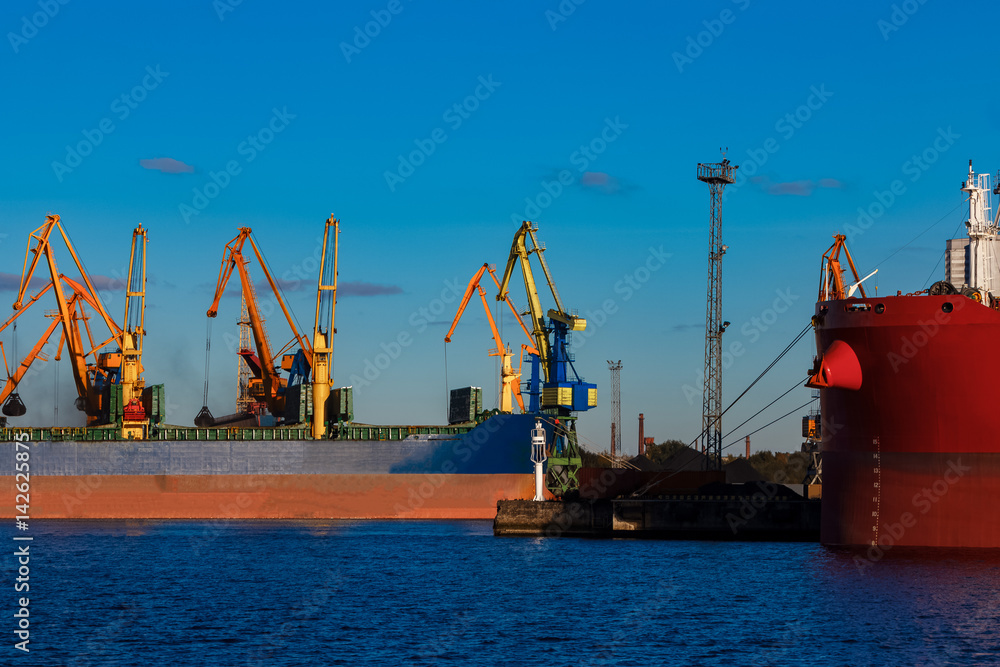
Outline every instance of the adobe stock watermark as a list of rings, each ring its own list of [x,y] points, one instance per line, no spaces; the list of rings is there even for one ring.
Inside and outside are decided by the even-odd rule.
[[[491,416],[475,428],[459,437],[454,443],[447,457],[440,463],[435,465],[436,471],[419,475],[424,481],[411,483],[407,491],[406,505],[396,502],[392,511],[399,518],[411,517],[422,509],[447,482],[447,475],[460,473],[460,465],[467,464],[484,447],[489,449],[489,443],[493,437],[502,427],[510,415],[502,413]]]
[[[243,0],[213,0],[212,6],[220,22],[224,21],[227,14],[235,11],[235,8],[242,4]]]
[[[874,511],[875,536],[869,548],[861,555],[854,555],[854,565],[863,577],[867,570],[884,557],[895,545],[899,544],[910,530],[917,526],[921,517],[929,514],[939,501],[974,468],[963,465],[960,458],[947,461],[947,467],[942,476],[927,487],[924,487],[912,497],[911,504],[916,513],[908,510],[891,522],[884,521],[879,525],[880,518]]]
[[[425,305],[412,312],[407,319],[409,328],[401,330],[398,334],[387,342],[382,340],[378,345],[381,351],[364,359],[361,375],[355,373],[351,375],[348,384],[353,385],[356,395],[361,394],[364,388],[372,385],[415,341],[415,337],[424,333],[432,323],[438,322],[436,318],[445,313],[449,305],[455,303],[464,293],[464,286],[456,279],[444,280],[444,287],[438,296]]]
[[[41,29],[48,25],[50,20],[59,14],[61,7],[67,5],[71,0],[39,0],[37,4],[41,11],[35,12],[29,16],[22,16],[20,29],[17,33],[8,31],[7,38],[15,54],[19,53],[21,46],[25,45],[38,34]]]
[[[236,146],[236,153],[243,159],[229,159],[219,172],[209,171],[209,177],[202,186],[193,188],[193,196],[190,203],[179,203],[179,212],[185,224],[189,224],[194,216],[198,215],[231,184],[233,178],[241,174],[244,166],[252,163],[297,116],[288,112],[285,106],[280,110],[275,107],[269,120],[256,132],[248,136]]]
[[[907,193],[907,186],[903,179],[894,179],[885,190],[875,190],[873,194],[874,200],[866,206],[858,207],[858,216],[855,224],[848,224],[845,229],[845,236],[852,241],[864,233],[895,204],[898,198]],[[909,177],[909,182],[915,183],[941,158],[961,137],[950,126],[946,129],[938,127],[937,134],[927,147],[918,153],[912,154],[900,167],[902,174]]]
[[[74,145],[66,145],[66,155],[63,162],[53,161],[51,165],[54,173],[60,183],[63,181],[64,177],[82,164],[83,159],[91,155],[107,136],[115,132],[116,126],[112,117],[103,117],[93,129],[85,129],[81,131],[83,138]],[[139,105],[147,99],[149,93],[157,88],[170,73],[161,71],[160,65],[145,67],[146,73],[138,83],[128,91],[113,99],[109,105],[111,113],[120,121],[126,120]]]
[[[703,54],[706,49],[710,48],[723,33],[728,25],[734,23],[738,15],[730,7],[722,10],[716,18],[701,21],[705,29],[694,35],[689,35],[686,40],[686,46],[683,53],[676,51],[672,53],[672,59],[679,73],[683,73],[684,67],[691,64]],[[751,5],[751,0],[730,0],[740,11],[744,11]]]
[[[230,495],[229,502],[219,503],[212,519],[207,521],[202,521],[203,527],[199,534],[192,535],[188,538],[190,551],[196,557],[207,555],[209,546],[222,535],[225,529],[233,520],[244,520],[253,518],[253,512],[249,511],[255,496],[266,491],[267,484],[259,475],[253,474],[246,479],[245,483],[241,480],[240,484],[244,484],[243,489],[233,489],[235,496]],[[286,463],[282,459],[288,460],[295,457],[288,457],[283,450],[279,456],[279,465]],[[283,443],[273,443],[279,445]]]
[[[774,476],[774,481],[765,481],[756,483],[759,490],[748,497],[744,496],[741,500],[738,513],[728,512],[726,516],[726,520],[733,535],[737,535],[740,528],[746,525],[755,518],[760,511],[776,496],[780,486],[788,484],[799,484],[805,476],[807,471],[807,462],[797,457],[790,465],[789,470],[782,469],[777,471]]]
[[[810,86],[808,94],[804,102],[791,111],[780,116],[774,124],[774,131],[786,142],[792,139],[834,95],[824,84]],[[770,157],[778,152],[782,145],[774,135],[764,141],[759,148],[746,150],[746,159],[739,161],[740,168],[735,172],[734,181],[723,193],[723,201],[726,201],[733,191],[745,184],[748,179],[756,174],[768,161]]]
[[[525,209],[511,214],[510,219],[515,226],[520,227],[523,221],[537,219],[541,212],[552,205],[576,179],[572,171],[568,169],[561,169],[552,181],[542,180],[540,190],[533,196],[525,198]],[[613,118],[605,118],[603,127],[592,139],[581,145],[568,156],[568,162],[575,167],[578,174],[583,174],[594,161],[608,149],[609,145],[615,142],[630,125],[621,121],[620,116]]]
[[[608,643],[594,648],[580,662],[580,667],[594,667],[599,665],[616,664],[634,658],[636,637],[644,634],[646,620],[663,616],[676,604],[674,600],[678,586],[673,578],[666,580],[662,579],[657,582],[656,587],[650,594],[644,595],[632,609],[627,621],[613,624],[614,630]]]
[[[778,322],[782,315],[788,312],[795,302],[799,300],[799,295],[792,293],[790,288],[774,290],[776,295],[769,307],[762,310],[759,314],[750,318],[742,324],[739,330],[743,338],[722,345],[722,366],[724,370],[730,368],[738,358],[742,357],[747,351],[747,346],[755,343]],[[700,367],[695,372],[695,384],[684,384],[682,390],[689,405],[694,405],[696,400],[701,401],[704,393],[704,368]]]
[[[67,667],[90,667],[94,665],[106,664],[107,656],[103,655],[110,645],[110,640],[126,634],[135,627],[138,621],[136,609],[130,606],[118,613],[117,618],[99,630],[89,635],[83,647],[75,653],[73,657],[66,663]]]
[[[395,169],[384,171],[384,177],[390,192],[395,192],[397,187],[416,172],[438,148],[450,138],[443,127],[437,127],[429,133],[428,137],[414,139],[415,148],[405,156],[401,154],[397,155],[398,163]],[[453,132],[458,130],[485,101],[501,86],[502,82],[495,81],[492,74],[478,77],[478,84],[470,95],[448,107],[442,114],[442,119]]]
[[[554,11],[550,9],[545,11],[544,16],[548,23],[552,32],[556,30],[560,24],[564,22],[575,13],[576,9],[587,1],[585,0],[561,0]]]
[[[304,254],[300,260],[296,262],[282,273],[277,283],[282,292],[296,291],[303,287],[303,283],[315,286],[323,248],[323,235],[314,238],[314,243],[311,252]],[[265,291],[262,299],[258,293],[257,304],[258,311],[262,317],[266,321],[281,308],[274,291],[268,287]],[[232,353],[238,352],[241,348],[239,336],[227,330],[223,335],[223,341],[228,351]]]
[[[645,260],[631,272],[627,273],[614,283],[613,290],[616,297],[604,299],[596,310],[586,310],[584,316],[587,322],[587,329],[573,334],[573,350],[581,350],[588,340],[595,335],[597,330],[605,326],[610,319],[619,312],[619,302],[628,302],[640,291],[665,264],[672,254],[665,252],[661,244],[658,248],[650,246]]]
[[[362,25],[355,25],[353,37],[351,42],[341,41],[339,47],[347,63],[351,63],[353,58],[358,55],[372,43],[392,21],[394,17],[402,13],[405,7],[401,0],[389,0],[384,9],[372,10],[370,13],[372,20],[366,22]]]
[[[888,20],[881,18],[876,22],[876,26],[879,30],[882,36],[884,41],[888,41],[891,34],[899,30],[928,0],[904,0],[901,4],[892,4],[890,13]]]
[[[945,303],[951,305],[951,311],[939,310],[933,318],[916,321],[920,329],[909,335],[905,335],[900,338],[898,349],[890,351],[887,355],[887,359],[893,371],[897,374],[902,366],[909,364],[932,339],[940,332],[941,328],[951,320],[953,313],[963,308],[970,299],[962,295],[955,295],[954,300]]]
[[[290,604],[284,609],[280,618],[281,622],[270,623],[263,627],[258,637],[258,644],[247,658],[245,664],[256,666],[276,664],[279,655],[285,656],[291,642],[304,634],[303,626],[311,627],[315,623],[314,619],[328,607],[331,601],[337,599],[335,593],[349,584],[352,588],[357,585],[353,582],[346,582],[339,569],[328,569],[323,575],[315,577],[317,584],[311,587],[310,593],[297,601],[294,605]]]

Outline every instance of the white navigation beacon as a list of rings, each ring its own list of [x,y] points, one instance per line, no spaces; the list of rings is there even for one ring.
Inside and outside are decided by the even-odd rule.
[[[535,492],[534,501],[544,501],[544,477],[543,466],[547,458],[545,447],[546,433],[539,420],[536,420],[535,428],[531,432],[532,436],[531,441],[531,459],[534,464]]]

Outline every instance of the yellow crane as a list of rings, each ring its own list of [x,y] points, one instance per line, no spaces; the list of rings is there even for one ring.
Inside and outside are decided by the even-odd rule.
[[[326,438],[326,408],[333,384],[332,371],[332,347],[334,332],[338,268],[339,220],[332,215],[326,222],[317,291],[315,316],[314,321],[312,379],[313,407],[312,436],[317,439]],[[331,228],[333,232],[333,267],[327,263],[327,253]]]
[[[497,300],[507,299],[509,283],[516,264],[520,264],[527,296],[533,331],[532,335],[544,377],[539,401],[537,388],[539,372],[533,367],[529,407],[530,412],[545,410],[555,415],[555,440],[548,458],[547,487],[557,497],[568,497],[579,490],[577,473],[582,463],[575,426],[575,413],[596,407],[597,389],[596,384],[584,382],[576,372],[569,346],[569,332],[586,330],[586,320],[569,313],[565,309],[544,257],[545,246],[539,242],[536,235],[537,227],[529,221],[524,221],[514,237],[503,277],[499,284]],[[537,256],[555,303],[555,308],[543,312],[529,260],[532,253]]]
[[[146,277],[146,256],[145,251],[147,239],[146,231],[140,224],[133,232],[126,292],[126,305],[121,347],[122,355],[121,376],[123,416],[122,433],[125,438],[143,439],[149,422],[142,400],[143,391],[145,384],[143,377],[142,352],[145,333],[144,324],[145,291]]]
[[[596,406],[596,385],[585,383],[578,377],[574,380],[570,379],[568,371],[573,368],[571,355],[568,350],[568,336],[570,332],[585,330],[587,324],[585,319],[566,312],[544,257],[545,246],[539,242],[535,233],[538,229],[529,221],[525,221],[515,235],[503,277],[499,285],[498,301],[507,298],[509,284],[515,265],[519,263],[522,271],[533,329],[532,337],[535,342],[545,381],[542,389],[541,408],[562,408],[574,411],[583,411]],[[557,308],[547,311],[548,325],[540,301],[529,259],[533,253],[537,256]],[[551,343],[549,337],[550,331],[553,337]],[[531,244],[529,249],[527,242],[530,238]]]

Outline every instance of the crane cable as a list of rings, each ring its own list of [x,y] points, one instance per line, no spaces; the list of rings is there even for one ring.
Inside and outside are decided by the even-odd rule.
[[[788,412],[755,430],[748,433],[721,448],[720,453],[749,437],[799,411],[816,401],[819,397],[814,397],[805,403]],[[676,470],[672,471],[664,471],[655,476],[649,483],[632,493],[631,497],[638,497],[643,495],[657,484],[666,481],[683,471],[681,470]],[[775,401],[755,413],[754,417],[761,413]],[[791,388],[793,389],[799,386],[798,382]],[[789,392],[787,390],[782,397]]]
[[[270,266],[269,261],[261,250],[260,257],[264,263],[262,267],[274,280],[274,284],[277,289],[277,298],[284,301],[285,306],[290,314],[292,319],[300,331],[304,330],[296,314],[292,309],[286,296],[281,282],[276,278],[274,273]],[[259,248],[261,247],[257,242],[255,234],[251,231],[250,236],[253,242]]]
[[[17,374],[17,364],[18,360],[17,351],[17,321],[15,320],[13,324],[12,343],[12,357],[14,364],[11,365],[15,368],[15,377]],[[16,393],[17,387],[17,383],[15,380],[13,392]]]
[[[445,381],[445,414],[450,423],[450,403],[449,384],[447,358],[447,353],[448,345],[446,340],[444,346],[444,359]]]
[[[209,369],[211,338],[212,322],[213,318],[207,317],[206,338],[205,375],[203,402],[203,406],[194,419],[195,426],[205,428],[209,427],[214,425],[214,418],[208,407],[209,377]]]
[[[889,255],[872,267],[872,268],[876,268],[881,265],[912,244],[918,239],[950,216],[961,207],[964,201],[958,204],[950,211],[915,236],[909,241],[895,250]]]
[[[727,412],[769,371],[799,342],[812,327],[811,321],[755,379],[721,414],[719,418]],[[664,471],[653,478],[649,483],[632,493],[630,497],[638,497],[657,484],[671,478],[681,471]],[[785,414],[753,432],[747,435],[752,435],[803,408],[817,399],[813,398],[802,406]],[[757,416],[775,402],[800,385],[798,380],[795,385],[783,394],[753,415],[750,419]],[[707,427],[686,447],[690,448],[697,442],[707,430]],[[720,452],[738,442],[738,440],[721,448]],[[746,424],[749,419],[736,427],[738,428]]]
[[[742,427],[792,391],[801,387],[803,383],[800,379],[794,383],[791,387],[779,396],[745,420],[740,424],[732,429],[727,435],[727,437],[732,436],[733,432]]]
[[[799,411],[816,401],[819,397],[814,397],[805,403],[777,418],[757,429],[740,437],[724,447],[723,450],[724,450],[744,440],[745,438],[755,434],[760,431],[789,416],[794,413]]]
[[[811,321],[784,349],[750,384],[736,399],[732,401],[728,407],[722,412],[717,419],[704,428],[688,446],[689,447],[697,443],[712,426],[718,421],[767,373],[800,341],[813,326]]]
[[[58,409],[59,369],[60,365],[57,360],[53,365],[54,369],[53,405],[54,411],[53,418],[53,425],[58,425]]]
[[[210,350],[211,346],[211,342],[212,318],[207,318],[206,338],[205,373],[205,378],[203,400],[203,405],[206,406],[208,402],[209,386]]]
[[[811,322],[793,340],[722,413],[723,415],[731,408],[770,370],[799,342],[812,327]],[[790,388],[759,410],[732,430],[734,431],[740,428],[770,407],[779,400],[795,389],[802,386],[801,380],[797,380]],[[747,435],[752,435],[808,405],[817,399],[813,398],[803,405]],[[597,445],[588,439],[578,435],[578,442]],[[687,446],[694,445],[705,431],[704,431]],[[543,421],[553,423],[551,419],[539,417]],[[722,448],[725,449],[740,441],[738,440]]]
[[[13,381],[14,385],[13,390],[8,394],[7,398],[2,407],[2,414],[8,417],[19,417],[24,415],[26,411],[23,401],[20,398],[17,389],[17,381],[9,375],[9,369],[6,369],[8,373],[8,382]],[[17,353],[17,323],[15,320],[12,338],[12,345],[13,359],[16,369],[18,360]],[[17,375],[17,371],[15,371],[15,376]]]

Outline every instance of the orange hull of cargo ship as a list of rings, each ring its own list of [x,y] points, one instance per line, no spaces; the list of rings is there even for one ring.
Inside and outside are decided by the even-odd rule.
[[[142,441],[118,439],[116,429],[1,429],[0,476],[10,502],[0,510],[0,516],[15,517],[16,505],[26,505],[31,519],[243,519],[268,518],[339,519],[493,519],[499,499],[528,499],[534,496],[533,464],[530,458],[530,437],[537,418],[529,414],[496,414],[475,425],[451,427],[389,427],[358,425],[352,427],[363,439],[316,440],[300,437],[302,429],[195,429],[172,427],[160,429],[153,439]],[[30,501],[16,501],[17,483],[27,488]]]
[[[193,475],[129,475],[31,476],[30,481],[30,518],[35,519],[468,519],[494,519],[498,499],[530,498],[535,491],[532,474],[461,475],[423,474],[323,475],[272,475],[209,476]],[[7,519],[15,516],[12,503],[0,513]],[[10,477],[6,497],[15,498],[14,480]]]

